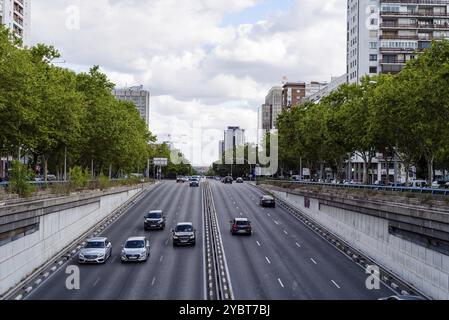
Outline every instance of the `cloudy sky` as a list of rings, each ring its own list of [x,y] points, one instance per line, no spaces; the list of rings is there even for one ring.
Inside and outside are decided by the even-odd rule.
[[[257,111],[270,87],[281,84],[284,75],[291,81],[328,81],[331,76],[339,76],[345,72],[345,31],[346,0],[56,0],[32,0],[32,44],[42,42],[56,46],[62,54],[65,66],[78,71],[86,71],[93,65],[100,65],[103,70],[117,86],[142,85],[151,92],[151,116],[150,131],[163,137],[170,133],[176,146],[180,148],[195,165],[208,165],[218,157],[218,143],[226,126],[241,126],[247,130],[247,140],[256,141]]]

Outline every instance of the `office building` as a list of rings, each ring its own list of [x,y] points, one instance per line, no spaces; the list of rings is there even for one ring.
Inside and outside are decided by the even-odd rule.
[[[268,93],[265,100],[265,105],[270,106],[271,108],[271,128],[274,129],[277,127],[276,122],[277,122],[277,118],[280,114],[282,111],[282,87],[277,86],[272,88],[271,88]]]
[[[138,109],[141,116],[145,121],[148,127],[149,125],[150,103],[150,92],[143,89],[143,86],[135,86],[133,87],[117,89],[113,90],[113,93],[118,100],[125,101],[130,101],[134,103]]]
[[[234,150],[234,148],[240,147],[245,145],[246,141],[245,140],[245,130],[240,128],[241,127],[228,127],[228,129],[224,131],[224,151],[226,152]]]
[[[27,44],[29,40],[31,23],[31,0],[0,0],[0,24],[4,25],[14,32],[18,37],[22,39],[25,44]]]
[[[449,39],[449,0],[348,0],[347,5],[347,79],[349,83],[359,82],[364,75],[375,75],[381,73],[399,73],[408,61],[415,58],[417,54],[430,47],[432,40]]]

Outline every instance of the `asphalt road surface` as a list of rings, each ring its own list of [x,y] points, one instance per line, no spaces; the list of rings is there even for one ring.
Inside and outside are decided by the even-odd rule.
[[[204,289],[203,225],[201,189],[173,182],[164,182],[131,207],[128,212],[103,232],[102,236],[108,237],[114,247],[112,257],[103,265],[78,265],[75,259],[68,263],[80,266],[80,290],[67,290],[65,284],[67,276],[63,267],[31,293],[26,299],[39,300],[45,299],[68,300],[72,299],[93,300],[115,299],[126,300],[146,299],[151,300],[200,300],[205,298]],[[282,208],[261,208],[258,203],[261,192],[246,184],[225,185],[212,180],[211,185],[235,300],[318,299],[374,299],[391,295],[392,291],[384,286],[379,290],[369,290],[364,286],[368,275],[363,270],[292,216]],[[120,262],[120,247],[129,236],[147,236],[151,245],[151,256],[148,262],[124,264]],[[195,247],[172,247],[171,230],[178,222],[193,222],[197,230],[197,243]],[[145,232],[143,228],[143,218],[146,211],[163,209],[167,219],[166,230]],[[229,231],[230,225],[229,221],[237,216],[251,219],[254,232],[253,236],[232,236]]]

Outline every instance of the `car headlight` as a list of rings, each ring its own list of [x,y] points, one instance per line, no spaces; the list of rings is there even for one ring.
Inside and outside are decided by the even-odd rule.
[[[80,258],[84,258],[84,254],[82,253],[80,253],[79,256]]]
[[[174,234],[173,239],[179,239],[179,238],[176,234],[175,236]]]
[[[195,237],[196,236],[192,235],[191,234],[190,239],[194,239]]]
[[[105,253],[100,253],[96,256],[100,257],[104,257],[105,255]]]

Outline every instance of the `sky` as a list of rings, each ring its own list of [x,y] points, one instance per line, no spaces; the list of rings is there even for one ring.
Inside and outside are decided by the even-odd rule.
[[[88,71],[91,66],[98,65],[118,87],[140,85],[151,92],[150,132],[163,137],[171,136],[174,143],[194,165],[209,165],[218,158],[218,141],[223,138],[223,131],[228,126],[239,126],[246,129],[247,141],[255,142],[257,134],[257,109],[262,104],[269,89],[282,83],[284,76],[290,81],[329,81],[331,77],[344,74],[346,67],[346,0],[82,0],[32,0],[31,44],[42,43],[54,45],[61,53],[60,65],[78,71]]]

